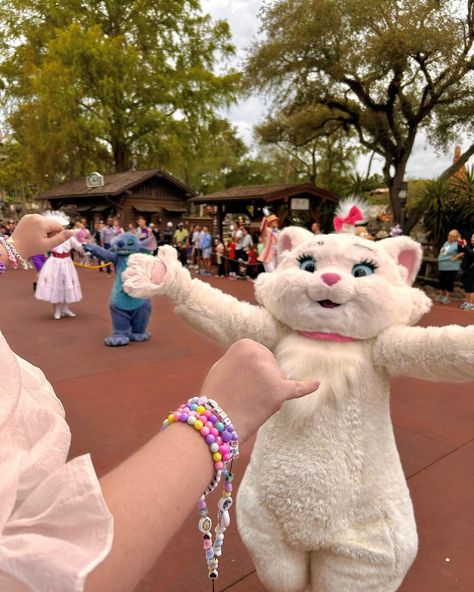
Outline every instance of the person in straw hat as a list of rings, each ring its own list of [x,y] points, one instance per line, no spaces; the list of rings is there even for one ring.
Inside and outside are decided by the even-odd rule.
[[[270,272],[274,271],[277,265],[277,242],[279,231],[278,225],[279,219],[275,214],[267,214],[263,219],[261,225],[261,234],[264,246],[261,254],[258,259],[264,266],[265,272]]]

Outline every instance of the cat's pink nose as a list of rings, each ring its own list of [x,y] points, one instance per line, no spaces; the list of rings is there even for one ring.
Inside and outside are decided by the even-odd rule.
[[[337,283],[341,278],[338,274],[334,273],[324,273],[326,274],[322,274],[321,278],[325,284],[329,285],[330,286]]]

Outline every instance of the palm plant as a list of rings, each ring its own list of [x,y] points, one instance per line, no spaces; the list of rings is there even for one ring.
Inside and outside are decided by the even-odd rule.
[[[453,194],[452,198],[448,204],[448,209],[452,212],[450,216],[456,224],[453,226],[459,229],[464,237],[469,236],[474,232],[474,166],[465,168],[465,174],[461,177],[457,177],[452,181],[453,189]]]
[[[426,231],[428,240],[439,247],[443,244],[449,231],[453,227],[452,217],[450,213],[451,208],[447,205],[452,203],[455,198],[457,191],[451,181],[438,178],[427,182],[421,192],[420,198],[414,207],[413,214],[417,219],[422,218],[424,227]]]

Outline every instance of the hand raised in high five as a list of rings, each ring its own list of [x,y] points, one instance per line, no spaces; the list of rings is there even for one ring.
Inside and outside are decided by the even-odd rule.
[[[159,248],[157,257],[141,254],[134,254],[129,257],[127,268],[122,274],[122,278],[124,283],[124,289],[130,296],[138,298],[148,298],[161,293],[164,284],[174,272],[178,272],[183,269],[181,264],[178,259],[176,249],[168,245],[164,245]]]

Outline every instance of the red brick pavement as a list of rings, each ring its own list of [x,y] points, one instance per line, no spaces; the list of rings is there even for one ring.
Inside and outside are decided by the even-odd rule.
[[[104,273],[81,269],[80,274],[85,300],[72,307],[79,315],[74,319],[53,320],[50,305],[34,300],[32,292],[33,272],[9,272],[1,279],[0,326],[11,346],[17,353],[43,369],[63,401],[73,436],[71,456],[90,451],[99,474],[103,474],[144,443],[158,428],[166,412],[199,387],[207,369],[224,350],[191,329],[173,314],[171,304],[164,299],[156,299],[151,324],[153,338],[149,343],[132,345],[122,348],[106,348],[101,340],[111,331],[107,304],[112,282]],[[420,536],[420,552],[399,592],[474,592],[474,565],[472,552],[474,536],[474,383],[456,385],[401,379],[392,384],[392,413],[399,450],[414,502]],[[196,516],[191,515],[164,554],[137,588],[136,592],[211,592],[196,530]],[[227,533],[218,592],[263,592],[249,557],[240,540],[234,524]],[[453,323],[468,325],[474,321],[474,313],[461,311],[453,306],[436,305],[423,324],[442,325]],[[211,278],[210,283],[245,300],[253,301],[252,283]],[[235,471],[242,476],[252,444],[247,444]]]

